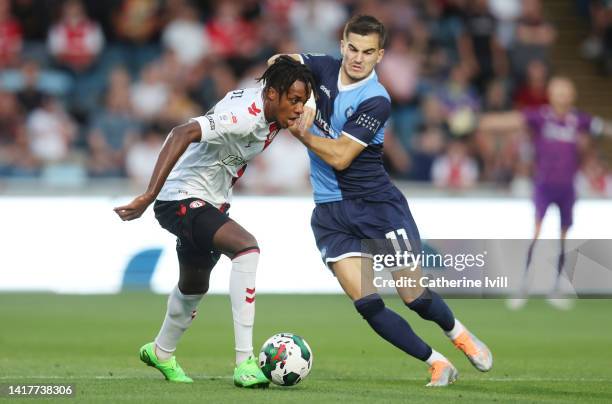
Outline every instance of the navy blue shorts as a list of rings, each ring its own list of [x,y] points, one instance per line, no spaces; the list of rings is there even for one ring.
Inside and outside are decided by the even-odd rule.
[[[318,204],[313,211],[311,223],[317,246],[325,264],[331,268],[332,263],[348,257],[359,257],[373,253],[369,251],[363,251],[363,240],[382,240],[395,239],[408,241],[401,243],[401,250],[413,251],[416,255],[421,252],[421,242],[419,233],[404,195],[394,186],[387,191],[361,198]]]

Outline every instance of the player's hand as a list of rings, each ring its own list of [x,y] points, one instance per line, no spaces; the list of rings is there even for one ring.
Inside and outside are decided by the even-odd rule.
[[[312,125],[314,121],[316,110],[312,108],[308,107],[304,107],[304,110],[300,118],[295,121],[287,128],[291,134],[299,140],[302,141],[307,137],[309,133],[309,129]]]
[[[113,209],[118,216],[124,221],[128,221],[139,218],[146,210],[149,205],[153,202],[154,198],[151,198],[148,194],[144,194],[137,197],[131,202],[127,205],[116,207]]]

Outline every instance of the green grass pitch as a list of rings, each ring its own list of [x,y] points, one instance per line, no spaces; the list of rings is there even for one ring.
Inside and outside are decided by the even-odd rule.
[[[206,402],[310,402],[424,402],[488,402],[612,402],[612,300],[580,300],[571,312],[560,312],[546,305],[545,301],[531,300],[523,311],[508,312],[500,300],[449,300],[458,318],[490,346],[495,356],[493,371],[482,375],[452,346],[435,325],[419,318],[394,298],[387,298],[387,304],[406,317],[417,332],[437,350],[447,355],[460,371],[459,381],[450,388],[425,389],[428,375],[425,365],[405,355],[377,337],[355,311],[348,299],[343,296],[321,295],[258,295],[255,334],[256,349],[272,334],[285,331],[299,334],[307,340],[314,352],[313,371],[306,381],[292,388],[274,386],[266,390],[244,390],[233,387],[231,378],[233,367],[233,335],[229,300],[227,296],[207,296],[201,304],[198,317],[179,345],[177,356],[182,366],[196,381],[192,386],[166,383],[155,369],[144,366],[138,359],[137,349],[155,336],[163,318],[166,297],[147,293],[129,293],[109,296],[64,296],[44,294],[0,294],[0,384],[73,383],[76,387],[75,402],[99,403]],[[5,396],[0,401],[17,402]],[[71,402],[70,397],[53,401]]]

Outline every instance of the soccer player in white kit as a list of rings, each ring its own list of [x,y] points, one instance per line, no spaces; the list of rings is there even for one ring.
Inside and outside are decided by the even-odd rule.
[[[113,209],[123,221],[139,218],[153,201],[155,215],[161,226],[177,236],[177,252],[180,270],[179,282],[170,294],[162,327],[154,341],[144,345],[140,350],[140,357],[143,362],[160,370],[168,381],[192,383],[173,356],[180,338],[195,317],[198,304],[208,289],[210,273],[222,253],[232,260],[230,292],[235,334],[236,366],[234,373],[234,384],[240,387],[267,387],[269,382],[261,371],[253,355],[252,336],[255,311],[255,283],[259,252],[257,241],[252,235],[227,215],[233,185],[244,172],[248,161],[268,147],[280,129],[297,125],[314,85],[314,79],[308,67],[288,57],[282,57],[270,66],[257,81],[263,81],[263,87],[236,90],[229,93],[208,113],[172,129],[161,150],[147,190],[128,204]]]

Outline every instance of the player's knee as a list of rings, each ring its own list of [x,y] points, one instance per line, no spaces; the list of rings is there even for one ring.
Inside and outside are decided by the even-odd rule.
[[[381,297],[376,293],[363,297],[354,301],[355,308],[361,315],[365,320],[368,320],[376,315],[385,309],[385,304]]]
[[[208,292],[209,286],[207,282],[183,282],[179,281],[179,285],[178,286],[179,290],[182,294],[186,296],[193,295],[203,295]]]

